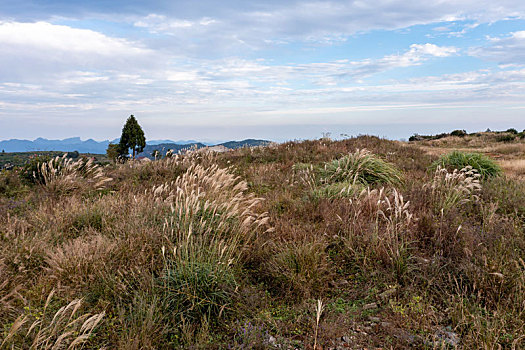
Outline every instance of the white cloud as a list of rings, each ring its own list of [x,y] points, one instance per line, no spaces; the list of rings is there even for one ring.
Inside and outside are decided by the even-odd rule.
[[[154,33],[165,32],[174,34],[179,31],[184,31],[188,29],[195,30],[196,27],[203,27],[210,26],[218,22],[216,20],[208,17],[203,17],[197,20],[178,19],[174,18],[169,18],[164,15],[153,14],[149,14],[149,15],[139,20],[134,22],[134,26],[143,28],[147,28],[149,30]]]
[[[100,33],[87,29],[79,29],[61,25],[57,25],[45,22],[28,23],[10,22],[0,22],[0,44],[3,48],[24,47],[36,50],[40,50],[66,52],[77,54],[95,54],[99,56],[136,55],[146,54],[148,50],[137,46],[124,39],[112,38]]]
[[[454,47],[446,47],[434,45],[434,44],[427,43],[422,45],[420,44],[414,44],[410,46],[410,53],[413,53],[417,55],[428,55],[438,57],[446,57],[457,53],[458,49]]]
[[[349,35],[379,29],[389,30],[406,28],[415,25],[467,20],[472,22],[455,31],[445,25],[435,29],[449,36],[461,36],[479,24],[510,18],[525,18],[525,2],[516,0],[467,0],[415,1],[393,0],[377,0],[375,1],[306,1],[266,2],[251,1],[240,4],[234,1],[226,1],[219,7],[215,4],[210,4],[209,11],[203,10],[206,15],[186,17],[178,12],[158,14],[152,13],[135,21],[135,25],[146,28],[152,32],[168,34],[177,38],[173,44],[190,51],[217,51],[228,52],[237,47],[249,48],[255,50],[269,45],[286,43],[297,40],[324,45],[330,45],[346,41]],[[186,38],[189,33],[193,39]]]
[[[282,123],[287,122],[286,116],[295,115],[299,124],[301,114],[309,114],[312,121],[321,122],[332,113],[342,115],[346,113],[448,107],[486,102],[519,108],[525,96],[525,71],[513,68],[525,62],[525,31],[491,39],[488,45],[471,50],[471,54],[505,65],[510,71],[489,70],[421,78],[382,80],[380,73],[437,62],[468,50],[422,42],[399,48],[400,53],[373,58],[335,60],[327,53],[317,50],[319,62],[313,61],[305,49],[303,63],[283,63],[277,54],[274,60],[256,59],[258,49],[287,45],[289,50],[318,47],[345,41],[349,35],[375,29],[400,29],[411,25],[463,19],[489,21],[524,13],[525,5],[504,0],[496,6],[487,0],[471,1],[412,2],[379,0],[375,2],[360,1],[348,2],[271,2],[243,5],[243,10],[237,12],[228,1],[221,10],[194,15],[168,13],[128,17],[120,29],[134,23],[131,36],[142,37],[142,41],[115,37],[98,31],[44,22],[0,22],[0,98],[2,109],[0,116],[30,114],[57,115],[61,112],[68,115],[76,110],[105,115],[134,112],[150,116],[159,115],[166,121],[173,116],[173,123],[201,124],[224,123],[266,123],[265,115],[272,115]],[[445,24],[438,31],[450,36],[459,27],[458,34],[468,26]],[[245,116],[253,114],[259,116],[251,120]],[[265,57],[271,56],[273,51],[265,51]],[[422,74],[423,69],[408,71]],[[213,56],[214,49],[222,54]]]
[[[0,75],[3,81],[20,81],[24,82],[37,81],[42,77],[53,78],[55,74],[62,72],[79,71],[130,69],[134,70],[152,66],[153,60],[153,51],[138,44],[125,39],[110,37],[102,33],[87,29],[82,29],[42,22],[31,23],[9,22],[0,22],[0,46],[2,50],[0,57]],[[79,80],[85,80],[84,76]]]
[[[510,67],[515,66],[525,66],[525,31],[519,31],[508,34],[508,36],[500,37],[489,37],[489,44],[486,46],[474,48],[470,50],[470,54],[474,56],[501,64],[501,65]]]

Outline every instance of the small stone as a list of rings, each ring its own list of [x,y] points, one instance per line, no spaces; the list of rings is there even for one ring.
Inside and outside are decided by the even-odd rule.
[[[388,299],[397,292],[396,288],[392,288],[392,289],[387,290],[380,294],[379,293],[379,298],[383,299],[384,300]]]
[[[350,342],[350,338],[349,337],[345,335],[346,336],[342,336],[341,339],[341,341],[345,342],[343,343],[348,343]]]
[[[363,310],[368,310],[377,309],[378,307],[377,303],[374,302],[374,303],[365,304],[363,307]]]
[[[459,335],[453,332],[442,329],[435,334],[435,336],[439,341],[439,343],[445,343],[454,347],[455,347],[459,346],[460,340],[460,339]]]
[[[268,338],[268,343],[273,346],[277,346],[277,342],[276,338],[270,335],[269,340]]]
[[[388,328],[392,326],[393,325],[389,322],[381,322],[381,327]]]
[[[377,323],[378,323],[382,320],[378,317],[370,316],[368,317],[369,321]]]

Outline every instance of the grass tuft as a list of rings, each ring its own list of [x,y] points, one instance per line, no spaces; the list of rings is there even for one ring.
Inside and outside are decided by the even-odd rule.
[[[402,173],[393,165],[383,160],[365,149],[361,149],[349,154],[341,158],[332,161],[325,164],[322,174],[326,183],[342,182],[345,183],[368,185],[381,184],[400,184],[403,179]]]
[[[476,170],[481,176],[481,178],[485,178],[498,176],[502,174],[502,171],[499,165],[492,159],[480,153],[470,153],[458,151],[454,151],[443,156],[431,165],[434,170],[439,166],[452,170],[456,169],[460,170],[469,166]]]

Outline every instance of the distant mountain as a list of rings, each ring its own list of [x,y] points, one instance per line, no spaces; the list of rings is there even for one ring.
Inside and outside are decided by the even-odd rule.
[[[61,140],[51,140],[43,138],[38,138],[32,141],[28,140],[13,139],[0,141],[0,151],[11,152],[55,151],[69,152],[76,151],[83,153],[105,154],[109,143],[118,143],[119,139],[101,141],[97,141],[90,139],[83,141],[78,136]],[[197,148],[215,145],[207,142],[199,142],[192,140],[181,140],[177,141],[165,140],[152,140],[147,142],[147,146],[141,156],[151,157],[151,152],[156,149],[160,151],[164,154],[167,150],[172,149],[176,152],[190,147],[195,144]],[[231,149],[242,147],[250,147],[263,145],[267,145],[271,141],[248,139],[241,141],[231,141],[218,144]]]
[[[249,139],[245,139],[247,140],[237,141],[233,141],[225,142],[217,145],[221,145],[227,148],[234,149],[245,147],[268,146],[271,142],[272,141],[265,140]]]
[[[145,147],[143,152],[138,155],[140,157],[154,158],[152,156],[153,151],[158,150],[163,157],[169,149],[173,150],[176,153],[182,150],[186,150],[194,147],[198,149],[208,146],[221,146],[225,147],[229,149],[235,149],[245,147],[266,146],[272,142],[267,140],[246,139],[241,141],[232,141],[221,143],[214,145],[207,144],[199,142],[187,143],[188,144],[167,143],[159,144],[155,145],[149,144]]]
[[[214,145],[218,143],[219,142],[214,143],[210,142],[205,142],[193,140],[179,140],[175,141],[169,140],[154,140],[152,141],[148,141],[147,144],[150,145],[170,144],[185,145],[192,144],[201,143],[207,146]]]
[[[32,141],[28,140],[21,140],[15,139],[0,141],[0,150],[4,150],[6,152],[21,152],[44,151],[59,151],[68,152],[77,151],[81,153],[87,153],[104,154],[110,142],[109,140],[98,142],[92,139],[90,139],[83,141],[78,137],[74,137],[61,140],[50,140],[42,138],[38,138]]]

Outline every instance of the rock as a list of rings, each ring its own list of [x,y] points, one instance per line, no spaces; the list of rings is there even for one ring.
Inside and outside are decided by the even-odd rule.
[[[448,331],[444,329],[440,329],[435,333],[435,337],[438,341],[434,343],[441,346],[444,342],[445,343],[453,347],[455,347],[459,346],[460,340],[460,336],[454,332]]]
[[[394,332],[394,337],[398,338],[398,339],[402,340],[411,345],[413,345],[421,342],[421,338],[417,336],[412,334],[402,329],[397,329],[395,333]]]
[[[392,326],[393,325],[389,322],[381,322],[381,327],[386,328],[388,328]]]
[[[363,307],[363,310],[368,310],[377,309],[378,307],[377,303],[374,302],[374,303],[365,304]]]
[[[369,316],[369,318],[368,316],[369,321],[373,322],[378,323],[382,320],[378,317]]]
[[[343,343],[348,343],[350,342],[350,338],[349,337],[345,335],[346,336],[342,336],[341,339],[341,341],[345,342]]]
[[[379,298],[383,300],[387,300],[388,299],[393,295],[395,294],[397,290],[396,288],[392,288],[392,289],[387,290],[380,294],[379,293]]]
[[[277,347],[277,342],[276,338],[270,335],[268,341],[269,344],[275,347]]]

